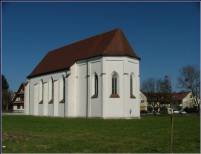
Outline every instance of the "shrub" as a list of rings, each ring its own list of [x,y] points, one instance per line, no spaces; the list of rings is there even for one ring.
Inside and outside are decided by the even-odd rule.
[[[167,114],[168,112],[167,111],[167,107],[164,106],[160,108],[160,113],[163,114]]]
[[[186,111],[188,113],[197,113],[198,111],[196,107],[189,108],[187,107],[183,110]]]
[[[141,114],[146,114],[148,112],[145,110],[140,111]]]
[[[148,106],[147,109],[148,112],[152,112],[153,110],[154,109],[150,106]]]

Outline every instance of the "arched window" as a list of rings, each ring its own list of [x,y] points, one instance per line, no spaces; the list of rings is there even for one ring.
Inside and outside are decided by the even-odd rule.
[[[98,97],[98,75],[95,73],[92,79],[92,87],[93,85],[92,89],[93,87],[92,92],[92,98],[94,98]]]
[[[99,75],[95,74],[95,95],[98,96],[98,76]]]
[[[119,87],[118,74],[115,72],[113,72],[112,75],[112,92],[111,97],[116,97],[114,98],[119,97],[118,93],[119,91]]]
[[[39,95],[38,93],[39,104],[43,104],[43,80],[40,80],[39,83],[39,89],[38,91]]]
[[[134,75],[135,74],[131,73],[130,78],[130,96],[131,98],[135,98],[134,93],[135,84],[134,83]]]
[[[49,104],[53,103],[54,90],[53,85],[53,79],[51,76],[51,78],[48,82],[48,102]]]
[[[59,102],[61,103],[65,103],[65,79],[63,75],[62,77],[59,81]]]

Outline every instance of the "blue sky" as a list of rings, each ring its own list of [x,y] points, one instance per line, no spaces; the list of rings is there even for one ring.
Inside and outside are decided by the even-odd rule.
[[[173,87],[176,91],[176,80],[179,74],[179,69],[184,66],[190,64],[199,66],[200,60],[200,49],[199,45],[200,41],[200,19],[199,12],[200,10],[199,3],[158,3],[154,2],[150,3],[145,3],[4,3],[3,8],[3,42],[2,55],[3,63],[2,71],[8,80],[12,90],[17,90],[20,83],[24,81],[29,74],[48,51],[96,34],[111,30],[115,28],[121,28],[127,37],[130,43],[137,53],[142,59],[140,63],[141,81],[151,77],[156,78],[162,77],[169,74],[173,82]]]

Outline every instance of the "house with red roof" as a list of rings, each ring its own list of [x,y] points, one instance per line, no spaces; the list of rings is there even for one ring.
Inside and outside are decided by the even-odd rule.
[[[17,92],[14,93],[14,96],[12,100],[12,108],[13,112],[24,112],[24,83],[22,83],[18,89]]]
[[[191,108],[195,106],[194,101],[194,99],[192,95],[192,92],[178,92],[176,93],[172,93],[172,97],[174,101],[174,105],[177,105],[183,108],[183,109],[186,108]]]
[[[127,118],[140,117],[140,80],[139,65],[140,59],[139,57],[129,43],[121,29],[114,29],[114,30],[100,34],[91,37],[54,50],[47,53],[47,54],[39,63],[28,76],[25,87],[25,114],[29,115],[44,116],[77,117],[91,117],[114,118]]]
[[[147,98],[145,94],[141,91],[140,92],[140,110],[141,112],[149,110],[147,109],[148,105]]]
[[[157,112],[160,112],[160,108],[163,107],[170,108],[172,104],[173,109],[178,110],[188,108],[193,108],[196,104],[194,103],[194,99],[192,95],[192,92],[174,92],[170,94],[164,93],[142,93],[141,96],[141,102],[140,107],[141,105],[141,111],[147,111],[147,109],[148,107],[153,108],[153,104],[156,109],[157,107]],[[166,101],[167,97],[171,97],[171,101]],[[154,102],[156,103],[153,103]]]

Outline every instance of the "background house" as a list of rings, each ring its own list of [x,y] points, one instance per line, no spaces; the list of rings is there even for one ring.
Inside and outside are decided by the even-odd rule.
[[[12,108],[13,112],[24,112],[24,83],[22,83],[19,88],[18,90],[14,95],[12,102]]]
[[[148,101],[147,103],[147,98],[143,92],[140,92],[140,100],[141,98],[140,107],[140,111],[147,111]]]
[[[143,103],[146,96],[147,103],[147,107],[150,112],[156,111],[157,112],[161,112],[161,109],[164,110],[171,107],[172,106],[174,110],[179,110],[187,108],[191,108],[195,107],[194,99],[192,95],[192,92],[176,92],[172,93],[169,93],[171,94],[165,93],[141,93],[141,98]],[[142,110],[146,105],[144,105],[142,102],[141,105]]]
[[[182,109],[187,108],[193,108],[195,106],[194,101],[194,99],[192,95],[192,92],[181,92],[177,93],[172,93],[173,103],[175,107],[178,106],[182,108]]]

